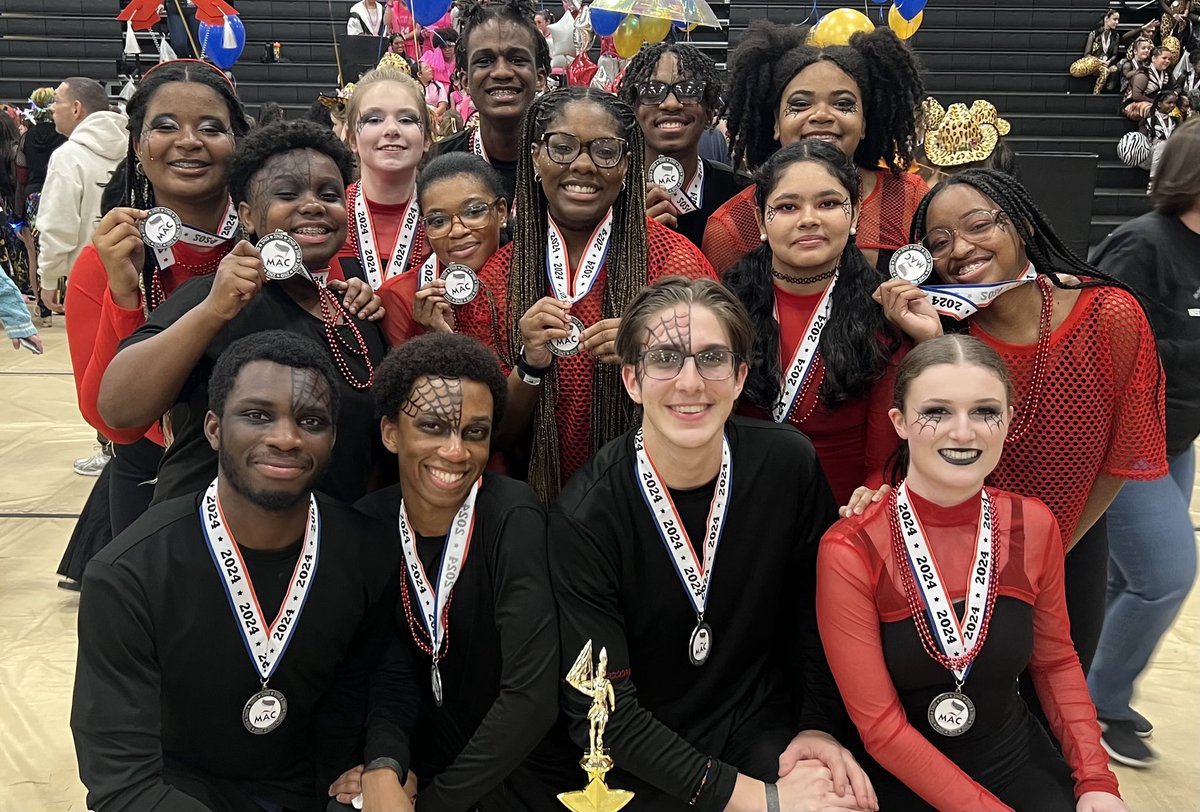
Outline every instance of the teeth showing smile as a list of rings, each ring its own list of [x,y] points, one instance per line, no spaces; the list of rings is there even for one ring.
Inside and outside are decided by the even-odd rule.
[[[684,122],[676,121],[667,121],[665,122],[661,122],[656,125],[658,129],[677,130],[684,128],[686,126]]]
[[[810,138],[829,143],[834,143],[838,140],[838,136],[828,133],[821,133],[817,134],[812,134],[803,137]]]
[[[403,151],[407,149],[407,147],[400,145],[390,144],[392,145],[385,145],[378,148],[382,151]]]
[[[673,410],[681,414],[697,414],[703,412],[707,407],[703,405],[688,405],[686,406],[679,406],[669,407]]]
[[[980,457],[981,451],[977,449],[941,449],[938,453],[946,461],[956,465],[964,465],[972,463]]]
[[[987,261],[982,259],[981,260],[977,260],[960,267],[957,272],[958,275],[964,275],[972,273],[980,269]]]
[[[182,160],[171,162],[172,166],[180,168],[202,168],[208,165],[204,162],[191,160]]]
[[[308,236],[323,236],[329,233],[329,229],[324,227],[304,227],[295,229],[293,233]]]
[[[449,472],[430,468],[429,473],[437,480],[446,484],[456,484],[464,478],[465,474],[461,472],[457,473]]]
[[[488,95],[496,99],[507,100],[515,98],[518,94],[517,91],[509,89],[499,89],[490,91]]]
[[[576,193],[589,194],[596,192],[597,188],[593,186],[580,184],[566,184],[563,188],[567,191]]]

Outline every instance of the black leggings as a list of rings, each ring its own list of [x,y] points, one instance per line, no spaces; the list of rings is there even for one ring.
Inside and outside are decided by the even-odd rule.
[[[1102,515],[1066,556],[1064,577],[1068,615],[1071,623],[1071,635],[1085,675],[1089,671],[1098,643],[1105,614],[1107,596],[1108,542],[1106,517]]]
[[[108,492],[112,537],[116,537],[146,511],[153,495],[158,466],[163,454],[163,448],[150,440],[143,438],[131,445],[113,445],[114,456],[108,467],[112,469]]]

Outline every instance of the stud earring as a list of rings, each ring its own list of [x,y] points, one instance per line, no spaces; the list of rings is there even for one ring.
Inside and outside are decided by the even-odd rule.
[[[765,233],[760,233],[760,241],[765,242],[767,239],[767,234]]]
[[[857,231],[856,227],[851,227],[850,232],[850,236],[856,236],[857,232]]]

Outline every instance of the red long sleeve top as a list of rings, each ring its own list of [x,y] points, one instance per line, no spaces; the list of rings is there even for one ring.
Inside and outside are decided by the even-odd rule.
[[[383,262],[390,262],[403,217],[409,201],[399,204],[382,204],[366,199],[375,246]],[[347,209],[348,225],[346,241],[336,255],[331,265],[345,277],[356,276],[365,279],[365,273],[361,266],[353,207],[355,191],[353,184],[347,190]],[[425,233],[425,227],[422,221],[413,236],[413,244],[406,267],[410,269],[418,268],[433,253]],[[385,266],[383,270],[385,281],[391,269]],[[358,269],[357,273],[352,272],[354,268]]]
[[[899,567],[892,549],[890,500],[872,504],[861,516],[840,520],[823,536],[818,559],[817,596],[818,624],[826,653],[843,699],[869,753],[885,768],[936,808],[947,812],[1009,810],[1007,806],[967,774],[909,722],[890,674],[881,639],[881,624],[911,618]],[[1050,511],[1038,500],[990,488],[996,509],[995,539],[998,574],[997,599],[1004,596],[1032,605],[1033,649],[1027,665],[1051,728],[1073,773],[1076,797],[1091,790],[1118,794],[1118,786],[1102,747],[1093,704],[1070,637],[1063,579],[1063,549],[1058,525]],[[952,601],[964,600],[974,552],[980,508],[979,494],[954,507],[940,507],[910,490],[909,494]]]

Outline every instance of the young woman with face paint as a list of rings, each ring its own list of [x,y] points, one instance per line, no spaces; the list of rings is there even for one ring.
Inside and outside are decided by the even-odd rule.
[[[350,152],[326,128],[297,120],[254,130],[229,160],[230,191],[246,236],[221,262],[215,275],[189,281],[123,343],[101,383],[99,405],[102,416],[116,427],[142,425],[170,410],[174,437],[158,473],[155,501],[201,489],[214,473],[216,458],[204,438],[202,423],[209,371],[226,346],[241,336],[269,329],[283,329],[309,336],[327,348],[338,370],[343,404],[331,466],[318,488],[342,500],[356,499],[365,492],[372,463],[378,459],[378,439],[369,428],[371,405],[366,391],[384,351],[382,336],[373,320],[381,317],[378,299],[362,280],[350,280],[345,302],[319,283],[345,236],[345,182],[353,170]],[[288,240],[301,251],[302,266],[289,276],[267,267],[253,241],[269,235],[285,241],[271,247],[273,257]]]
[[[913,212],[928,188],[918,176],[898,169],[911,162],[918,115],[924,92],[916,56],[889,28],[877,28],[873,33],[853,35],[849,45],[815,48],[804,43],[807,30],[756,21],[731,56],[728,121],[735,165],[756,169],[776,150],[804,138],[816,138],[837,146],[857,166],[861,200],[856,241],[869,263],[885,271],[892,252],[906,243]],[[755,215],[754,192],[749,188],[726,203],[709,220],[702,249],[719,273],[724,273],[762,240]]]
[[[902,483],[882,501],[832,527],[821,540],[817,576],[817,615],[825,651],[840,690],[869,754],[896,778],[873,776],[882,809],[1005,812],[1127,812],[1100,741],[1100,731],[1067,627],[1061,535],[1053,514],[1040,501],[983,485],[1001,457],[1013,416],[1013,392],[1003,360],[985,342],[967,336],[942,336],[915,348],[900,365],[890,417],[908,458]],[[1016,689],[1017,677],[1027,666],[1062,755],[1056,750]]]

